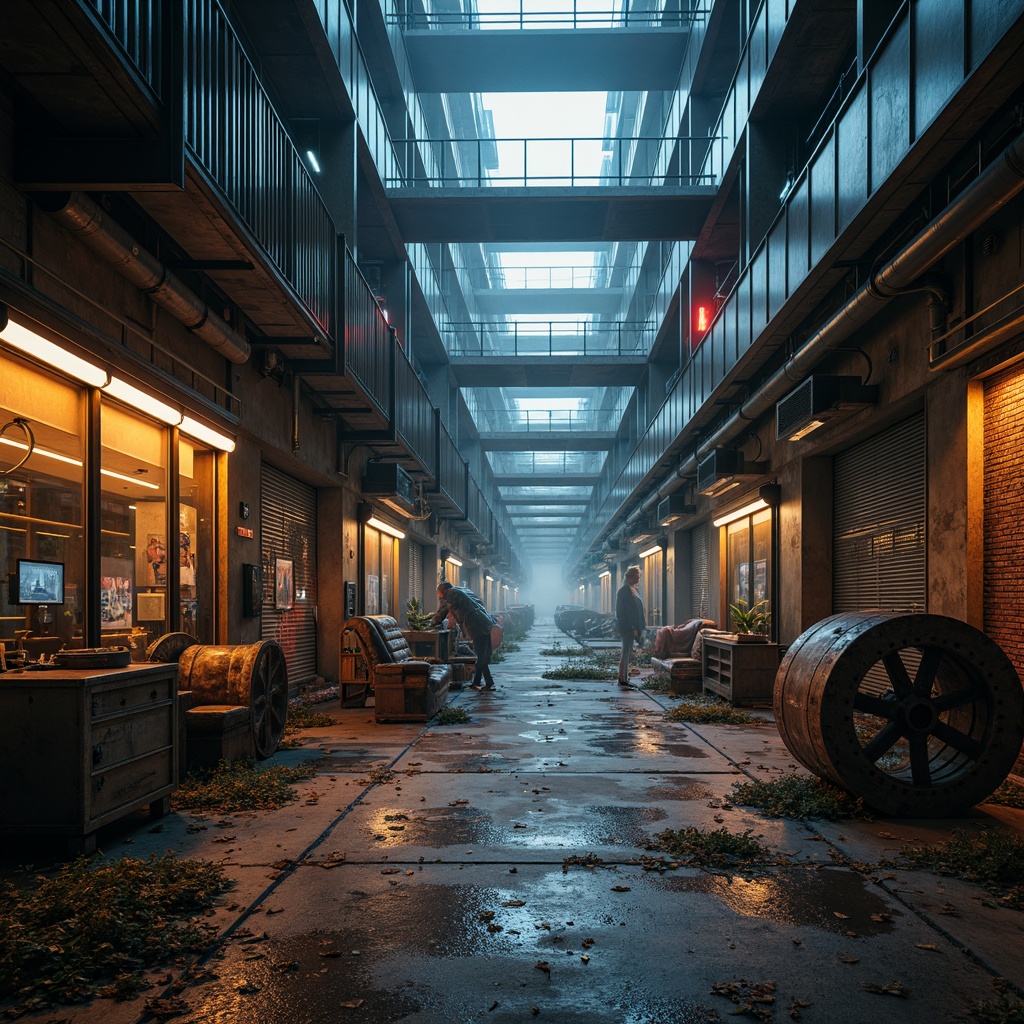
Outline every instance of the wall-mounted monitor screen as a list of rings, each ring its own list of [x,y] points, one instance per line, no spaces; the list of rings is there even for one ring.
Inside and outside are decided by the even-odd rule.
[[[17,568],[12,595],[15,599],[12,603],[27,605],[60,605],[65,604],[64,563],[24,559],[18,559]]]

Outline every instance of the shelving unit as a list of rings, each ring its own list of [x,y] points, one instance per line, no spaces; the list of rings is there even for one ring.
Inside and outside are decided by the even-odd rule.
[[[727,699],[735,706],[771,702],[773,688],[779,662],[778,644],[766,642],[742,642],[723,637],[704,637],[703,688]]]

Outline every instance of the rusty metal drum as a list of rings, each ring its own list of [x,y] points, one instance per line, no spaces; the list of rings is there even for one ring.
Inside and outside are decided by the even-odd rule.
[[[815,774],[851,792],[877,811],[894,816],[925,817],[957,815],[989,796],[1010,773],[1024,741],[1024,694],[1018,674],[1002,649],[983,632],[959,620],[939,615],[878,612],[856,612],[833,615],[808,628],[789,648],[779,668],[773,694],[775,717],[782,738],[793,757]]]
[[[248,707],[251,712],[251,725],[256,755],[262,759],[269,757],[277,750],[284,733],[288,702],[287,669],[283,650],[274,640],[265,640],[249,645],[200,645],[186,633],[172,633],[155,640],[146,651],[151,661],[177,661],[179,689],[193,691],[193,704],[216,704]]]

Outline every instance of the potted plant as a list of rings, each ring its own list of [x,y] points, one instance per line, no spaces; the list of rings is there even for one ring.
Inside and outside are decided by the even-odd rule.
[[[768,608],[768,602],[765,598],[749,606],[744,599],[740,599],[735,603],[729,605],[733,625],[737,635],[737,639],[743,641],[767,641],[771,622],[771,614]]]
[[[410,598],[407,602],[407,621],[410,630],[417,631],[423,631],[428,629],[432,614],[422,611],[419,602],[417,598]]]

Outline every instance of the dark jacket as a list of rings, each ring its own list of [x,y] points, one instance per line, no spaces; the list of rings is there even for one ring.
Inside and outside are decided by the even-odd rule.
[[[450,612],[462,631],[470,641],[489,633],[496,621],[486,610],[478,598],[471,590],[453,586],[446,593],[439,608],[431,620],[431,625],[438,625]]]
[[[616,621],[619,637],[628,637],[642,631],[647,627],[643,602],[638,595],[634,595],[629,585],[624,583],[617,593],[616,602]]]

